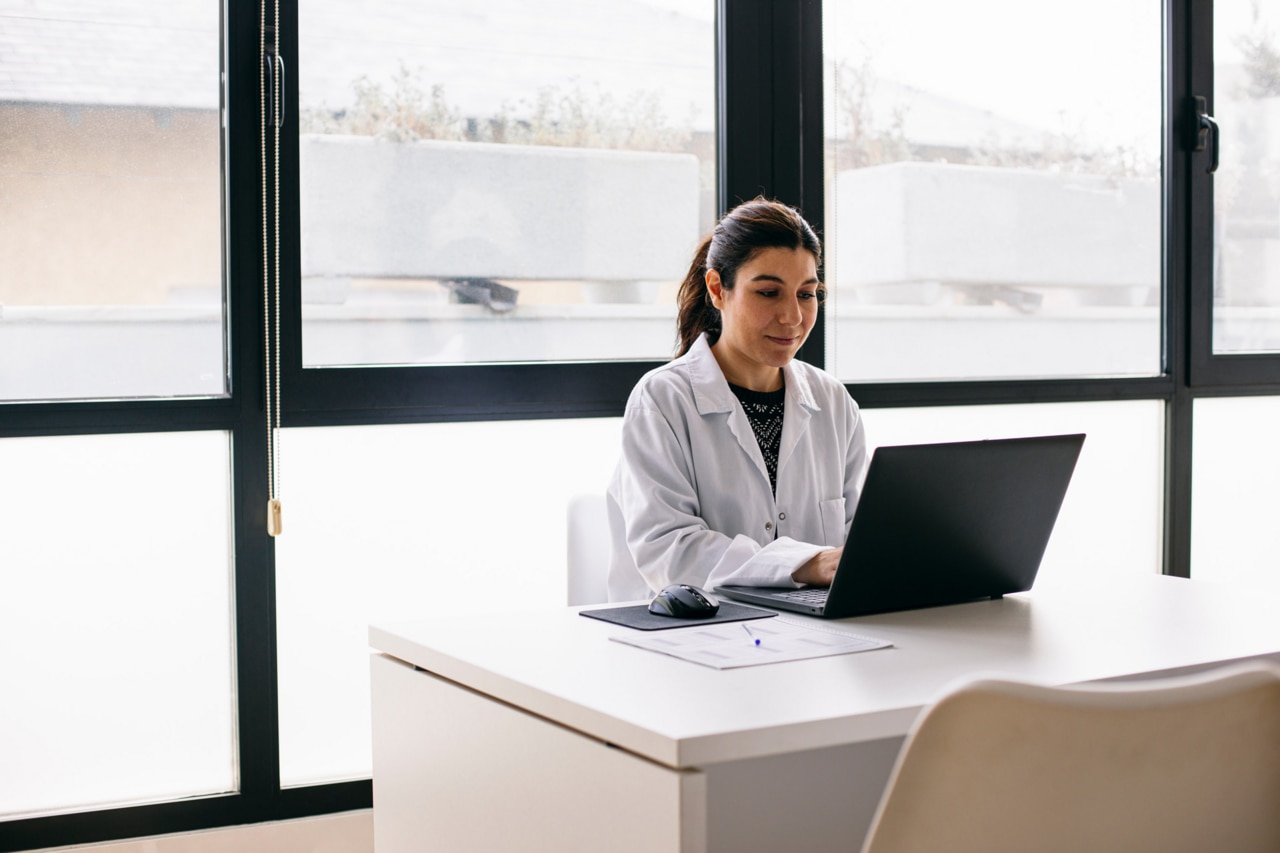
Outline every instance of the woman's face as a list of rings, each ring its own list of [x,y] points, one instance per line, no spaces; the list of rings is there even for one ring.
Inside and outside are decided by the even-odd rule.
[[[815,322],[820,299],[815,256],[805,249],[766,248],[757,252],[738,269],[733,289],[724,289],[718,270],[708,270],[705,283],[713,303],[721,313],[722,332],[712,351],[730,383],[753,390],[770,391],[780,389],[782,381],[780,369],[790,361],[807,338]]]

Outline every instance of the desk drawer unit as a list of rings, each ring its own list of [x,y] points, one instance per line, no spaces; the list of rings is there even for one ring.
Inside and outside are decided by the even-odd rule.
[[[706,849],[706,779],[700,771],[666,768],[383,655],[372,656],[374,816],[376,853],[495,851],[645,851],[649,853],[703,853]]]

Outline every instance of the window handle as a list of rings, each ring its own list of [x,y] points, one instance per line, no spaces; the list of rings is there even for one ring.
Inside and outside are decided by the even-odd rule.
[[[276,100],[275,123],[275,127],[284,127],[284,56],[276,54],[275,59],[280,65],[280,98]],[[1213,148],[1213,168],[1217,169],[1217,130],[1213,131]],[[1217,128],[1217,124],[1213,124],[1213,127]]]
[[[1211,145],[1211,164],[1206,168],[1206,173],[1213,173],[1217,171],[1219,165],[1220,143],[1220,129],[1218,123],[1208,112],[1206,96],[1193,96],[1194,109],[1196,114],[1194,151],[1201,152]]]
[[[283,127],[285,107],[285,65],[282,57],[268,53],[263,56],[265,72],[265,77],[268,123],[274,123],[274,127]],[[275,76],[277,65],[279,73],[279,98],[274,97],[277,90]]]
[[[264,53],[263,60],[266,107],[266,124],[270,125],[275,114],[275,110],[274,95],[275,91],[274,74],[274,64],[273,59],[270,53]]]

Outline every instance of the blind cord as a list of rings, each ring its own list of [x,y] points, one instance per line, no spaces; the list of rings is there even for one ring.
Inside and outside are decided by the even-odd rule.
[[[273,537],[282,534],[282,510],[279,495],[279,437],[281,404],[280,383],[280,237],[279,200],[280,100],[283,94],[279,69],[279,2],[274,5],[274,41],[272,54],[267,54],[265,36],[266,0],[260,1],[260,54],[263,60],[260,66],[260,137],[263,220],[263,275],[265,398],[268,482],[267,533]],[[274,203],[272,209],[275,241],[269,243],[267,175],[267,74],[270,78],[272,111],[270,122],[273,128]]]

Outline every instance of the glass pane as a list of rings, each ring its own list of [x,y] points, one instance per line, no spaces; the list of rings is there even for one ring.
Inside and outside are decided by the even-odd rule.
[[[371,772],[368,625],[458,611],[458,601],[475,602],[479,595],[487,612],[535,606],[560,606],[566,602],[567,507],[573,495],[604,493],[618,456],[621,419],[289,429],[283,434],[284,534],[276,539],[281,777],[285,786],[369,776]]]
[[[220,68],[219,4],[210,0],[84,3],[71,0],[0,0],[0,281],[0,400],[218,395],[224,392],[219,82]]]
[[[1276,424],[1280,422],[1280,397],[1206,398],[1194,402],[1193,486],[1191,572],[1193,578],[1212,580],[1280,579],[1280,526],[1276,525],[1280,515],[1280,448],[1276,442]]]
[[[1150,375],[1160,371],[1162,36],[1161,4],[1131,0],[1085,0],[1057,16],[1020,0],[905,0],[889,3],[831,0],[824,4],[826,87],[827,280],[832,296],[828,318],[829,364],[843,381]]]
[[[699,237],[713,223],[715,176],[714,2],[596,0],[555,7],[502,0],[426,4],[354,2],[299,6],[300,189],[303,356],[305,365],[405,364],[666,358],[674,351],[674,295]]]
[[[1088,570],[1161,572],[1162,564],[1163,403],[1156,401],[1134,401],[864,410],[869,443],[873,446],[1083,432],[1087,436],[1038,577],[1065,572]]]
[[[1214,311],[1213,344],[1215,352],[1280,352],[1280,3],[1255,0],[1214,0],[1214,114],[1221,127],[1222,142],[1219,171],[1214,175]]]
[[[230,581],[229,436],[220,432],[0,439],[0,670],[5,681],[0,708],[0,819],[232,791],[236,788]]]

